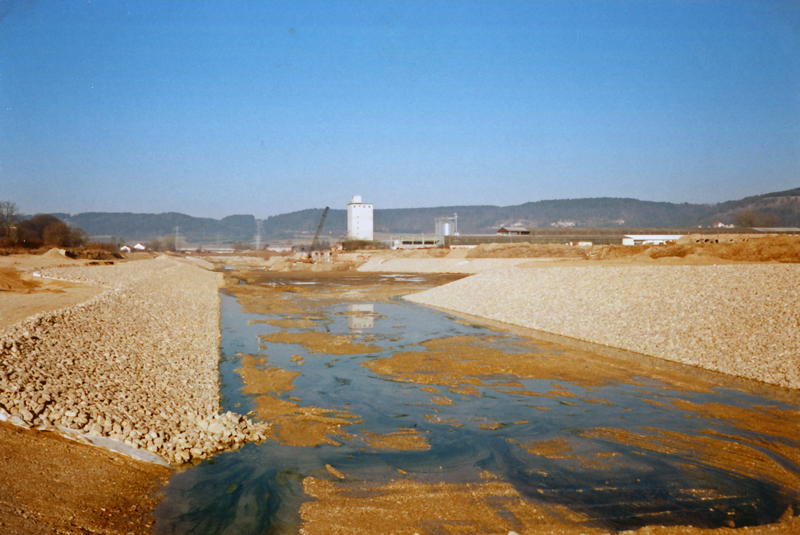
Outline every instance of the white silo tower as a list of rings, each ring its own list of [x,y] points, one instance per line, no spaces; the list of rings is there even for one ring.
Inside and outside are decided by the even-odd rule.
[[[373,241],[373,205],[370,203],[362,203],[362,197],[357,195],[352,197],[351,201],[348,205],[347,210],[347,218],[348,228],[347,239],[352,240],[364,240]]]

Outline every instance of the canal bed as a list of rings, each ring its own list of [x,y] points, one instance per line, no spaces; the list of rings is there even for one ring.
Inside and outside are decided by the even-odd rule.
[[[176,474],[164,490],[166,497],[155,513],[157,534],[288,533],[326,533],[334,527],[402,533],[493,533],[524,532],[534,521],[587,533],[633,529],[646,525],[739,526],[774,523],[800,504],[800,432],[800,400],[797,393],[634,355],[572,344],[567,340],[514,333],[405,302],[398,296],[444,282],[440,276],[298,277],[248,275],[222,293],[222,339],[220,373],[223,408],[275,423],[272,439],[220,455]],[[429,502],[441,502],[441,509],[424,510]],[[393,509],[402,514],[394,521],[385,515]],[[381,285],[394,287],[395,292],[381,293]]]

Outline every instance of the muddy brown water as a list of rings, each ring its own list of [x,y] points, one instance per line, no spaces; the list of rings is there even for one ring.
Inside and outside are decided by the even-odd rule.
[[[220,372],[223,408],[275,422],[271,439],[220,455],[175,475],[164,490],[166,498],[156,511],[156,533],[207,533],[325,533],[325,523],[371,532],[381,526],[368,512],[409,508],[394,525],[395,532],[446,533],[447,522],[456,519],[470,532],[522,531],[534,522],[600,533],[656,525],[689,525],[712,528],[767,524],[800,510],[800,395],[795,392],[634,355],[484,323],[407,303],[397,296],[447,281],[440,276],[384,275],[333,277],[250,276],[222,293],[222,340]],[[450,509],[417,515],[419,496],[433,496]]]

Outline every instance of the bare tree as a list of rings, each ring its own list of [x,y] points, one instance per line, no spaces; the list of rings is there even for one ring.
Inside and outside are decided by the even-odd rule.
[[[74,245],[72,242],[72,232],[66,224],[60,221],[58,221],[47,225],[43,231],[42,236],[45,245],[59,247],[69,247]]]
[[[79,227],[75,227],[71,229],[71,236],[70,240],[72,246],[77,247],[83,246],[87,242],[89,238],[87,234],[84,230]]]
[[[162,245],[164,250],[169,251],[176,251],[176,238],[174,234],[169,234],[171,235],[164,236],[161,241],[162,241]]]
[[[9,240],[15,240],[14,231],[20,219],[20,214],[17,206],[15,203],[8,201],[0,201],[0,236]]]

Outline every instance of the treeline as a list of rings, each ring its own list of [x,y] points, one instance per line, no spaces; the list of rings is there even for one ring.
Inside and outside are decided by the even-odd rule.
[[[85,245],[88,240],[88,235],[79,227],[71,228],[65,223],[53,215],[45,214],[39,214],[27,219],[22,218],[15,204],[9,201],[1,201],[0,206],[0,246],[7,247],[13,247],[38,248],[43,246],[64,247],[79,247]]]

